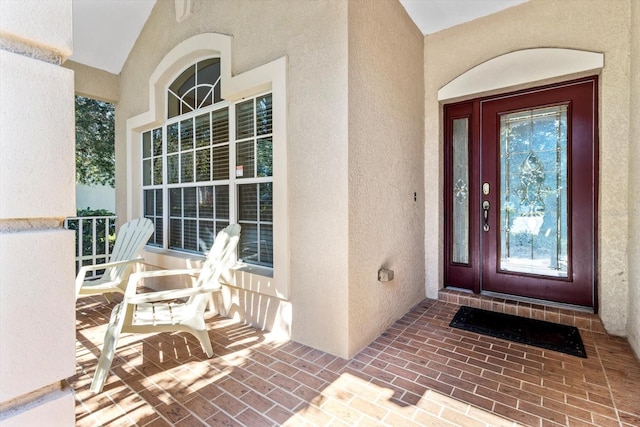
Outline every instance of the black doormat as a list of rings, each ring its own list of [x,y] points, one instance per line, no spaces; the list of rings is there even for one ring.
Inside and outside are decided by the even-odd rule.
[[[581,357],[588,358],[578,329],[575,327],[539,320],[526,318],[508,314],[489,311],[466,306],[462,306],[451,321],[450,326],[456,328],[490,336]]]

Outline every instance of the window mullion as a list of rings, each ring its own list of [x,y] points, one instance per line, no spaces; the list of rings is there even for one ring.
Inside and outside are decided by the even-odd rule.
[[[163,224],[163,249],[166,250],[169,248],[169,214],[170,216],[169,205],[168,184],[169,184],[167,156],[168,150],[168,141],[167,122],[163,126],[163,152],[162,156],[163,170],[162,200],[163,212],[162,216]]]
[[[230,103],[228,116],[229,124],[229,194],[229,220],[231,224],[238,223],[237,202],[237,191],[236,168],[236,113],[235,109],[236,105],[235,103]]]

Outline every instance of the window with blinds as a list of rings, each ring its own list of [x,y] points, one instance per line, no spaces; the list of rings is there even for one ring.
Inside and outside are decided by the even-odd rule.
[[[189,67],[169,86],[167,93],[168,118],[163,126],[142,133],[142,184],[144,216],[155,222],[155,232],[148,244],[162,248],[193,253],[202,253],[208,251],[216,234],[230,223],[242,224],[242,232],[237,257],[244,262],[273,267],[273,208],[272,95],[268,93],[237,102],[228,102],[220,98],[220,66],[219,57],[199,62]]]

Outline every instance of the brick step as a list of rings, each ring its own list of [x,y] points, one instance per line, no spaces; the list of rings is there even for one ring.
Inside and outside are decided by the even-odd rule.
[[[547,306],[528,302],[519,301],[498,297],[482,295],[451,289],[443,289],[439,290],[438,300],[457,305],[464,305],[477,308],[541,320],[573,326],[581,330],[599,333],[607,333],[600,319],[597,315],[592,313],[551,306]]]

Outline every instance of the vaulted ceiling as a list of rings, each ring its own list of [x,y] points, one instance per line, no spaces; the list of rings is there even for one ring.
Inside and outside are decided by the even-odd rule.
[[[119,75],[126,59],[157,0],[73,0],[74,52],[71,60]],[[528,0],[399,0],[423,34],[430,34],[501,10],[524,2]]]

